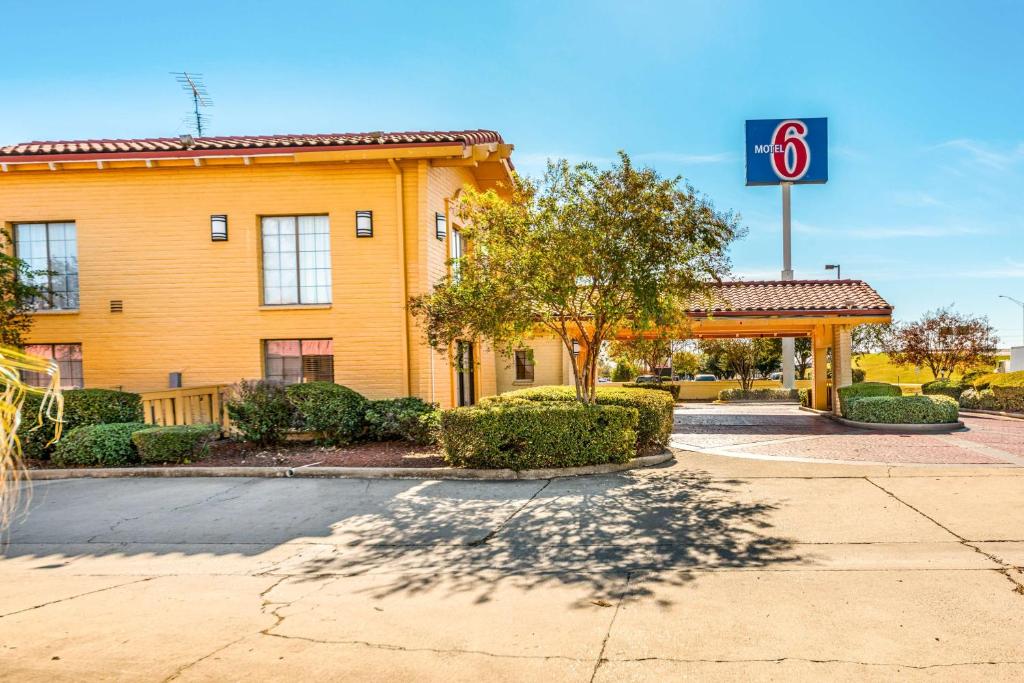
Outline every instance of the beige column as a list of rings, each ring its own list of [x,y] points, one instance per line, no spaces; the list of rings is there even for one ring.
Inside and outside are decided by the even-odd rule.
[[[813,403],[812,407],[817,410],[827,410],[828,401],[827,353],[831,340],[831,330],[822,326],[816,328],[812,337],[812,358],[813,388],[812,395]]]
[[[838,325],[833,328],[833,379],[833,412],[838,414],[840,410],[838,395],[838,388],[852,384],[852,352],[850,327],[845,325]]]

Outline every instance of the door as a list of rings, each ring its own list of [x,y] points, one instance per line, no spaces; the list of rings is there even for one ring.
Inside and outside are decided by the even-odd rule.
[[[466,406],[475,404],[475,368],[473,344],[471,342],[459,341],[457,345],[457,364],[456,368],[457,378],[457,401],[459,406]]]

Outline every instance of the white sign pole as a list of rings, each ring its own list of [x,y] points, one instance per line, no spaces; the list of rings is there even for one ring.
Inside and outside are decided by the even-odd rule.
[[[791,204],[790,193],[792,183],[781,182],[782,193],[783,253],[783,269],[781,273],[781,280],[786,281],[794,280],[793,276],[791,252]],[[782,341],[782,377],[783,387],[787,389],[795,389],[795,340],[791,337],[784,337]]]

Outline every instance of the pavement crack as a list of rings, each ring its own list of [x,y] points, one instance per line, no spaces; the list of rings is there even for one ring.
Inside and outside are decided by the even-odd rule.
[[[469,547],[476,547],[485,545],[495,538],[505,527],[508,523],[528,506],[553,482],[549,478],[526,502],[515,510],[505,519],[483,537],[465,544]]]
[[[863,477],[866,481],[885,493],[896,501],[907,507],[956,538],[961,545],[979,554],[998,566],[997,571],[1005,577],[1014,586],[1013,591],[1019,595],[1024,596],[1024,574],[1011,564],[1006,562],[994,554],[984,550],[971,541],[965,538],[923,511],[900,498],[896,494],[875,482],[870,477]]]
[[[30,607],[2,614],[0,614],[0,618],[11,616],[35,610],[44,607],[76,599],[82,597],[111,590],[122,587],[140,583],[147,582],[159,577],[151,576],[143,578],[77,594],[43,603]]]
[[[590,683],[593,683],[602,664],[607,661],[604,655],[611,633],[623,602],[628,594],[630,582],[632,578],[633,572],[629,572],[626,576],[626,581],[616,603],[615,609],[609,622],[609,626],[602,641],[601,647],[590,678]]]
[[[200,657],[177,668],[171,675],[164,679],[165,683],[171,681],[176,680],[182,673],[196,665],[232,646],[242,641],[248,636],[244,635],[218,647],[212,651]]]
[[[753,664],[760,663],[769,664],[789,662],[798,662],[814,664],[846,664],[859,666],[903,668],[915,670],[923,670],[969,666],[994,665],[1024,665],[1024,661],[1014,660],[1003,661],[999,660],[970,661],[932,664],[908,664],[896,662],[878,662],[838,659],[820,659],[786,656],[774,658],[756,658],[724,659],[704,658],[690,659],[652,656],[650,657],[617,659],[611,660],[620,663],[636,663],[652,661],[661,661],[690,664]]]

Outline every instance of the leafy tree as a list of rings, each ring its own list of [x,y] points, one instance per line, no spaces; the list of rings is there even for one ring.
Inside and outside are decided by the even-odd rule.
[[[795,339],[794,349],[795,351],[795,369],[797,378],[802,380],[806,378],[806,374],[812,363],[812,339],[809,337],[800,337]]]
[[[45,272],[33,271],[26,262],[15,255],[12,248],[13,241],[9,232],[0,230],[0,344],[15,347],[21,346],[27,333],[33,322],[31,312],[34,308],[33,302],[44,295],[43,291],[33,283]]]
[[[705,356],[717,358],[727,369],[733,373],[740,383],[742,391],[750,391],[759,367],[764,365],[767,358],[777,358],[777,347],[779,340],[766,338],[755,338],[753,339],[734,339],[702,340],[699,345]]]
[[[892,323],[874,323],[872,324],[864,324],[856,326],[851,329],[851,354],[855,363],[859,364],[860,358],[864,355],[884,351],[887,339],[892,332]]]
[[[409,307],[423,325],[427,340],[434,348],[446,348],[459,339],[484,339],[505,350],[526,334],[541,329],[557,335],[570,353],[576,340],[580,351],[573,368],[577,400],[594,402],[598,360],[603,344],[624,330],[672,329],[683,325],[683,310],[694,297],[709,295],[709,285],[729,269],[726,249],[740,232],[732,215],[715,211],[710,202],[678,178],[664,179],[651,169],[636,169],[625,153],[620,153],[618,162],[606,171],[587,163],[571,166],[566,160],[550,163],[541,182],[516,178],[508,200],[494,192],[463,188],[455,208],[472,251],[460,260],[459,278],[443,277],[430,293],[412,298]]]
[[[612,381],[619,382],[630,382],[635,378],[636,374],[634,369],[628,362],[622,361],[617,364],[613,370],[611,376]]]
[[[673,373],[679,375],[684,375],[693,376],[699,372],[701,365],[701,357],[697,354],[690,351],[681,350],[673,353],[672,358]]]
[[[998,343],[998,339],[986,317],[957,313],[949,307],[928,312],[919,320],[911,323],[893,324],[883,341],[883,348],[894,363],[928,367],[936,378],[947,378],[958,370],[965,371],[977,367],[992,367]]]
[[[648,339],[637,337],[626,340],[613,341],[609,347],[609,355],[617,361],[624,360],[634,367],[639,366],[644,368],[651,373],[655,373],[657,369],[663,365],[672,354],[671,340],[663,336]]]
[[[781,370],[782,353],[782,348],[781,339],[775,338],[765,338],[760,340],[761,343],[754,345],[756,350],[755,361],[755,366],[757,371],[763,378],[774,372]]]

